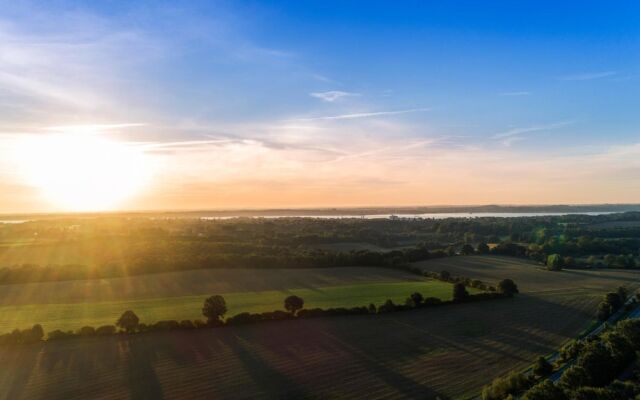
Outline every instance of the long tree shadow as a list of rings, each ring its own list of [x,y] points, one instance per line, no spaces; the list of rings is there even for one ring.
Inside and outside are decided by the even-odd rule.
[[[272,366],[270,362],[265,359],[256,351],[251,348],[257,344],[252,344],[245,340],[237,336],[232,332],[224,332],[220,337],[224,344],[228,346],[236,355],[252,379],[255,385],[259,388],[261,392],[265,393],[267,398],[292,399],[310,399],[318,397]]]
[[[32,345],[26,345],[22,346],[18,345],[13,348],[9,346],[2,350],[2,373],[0,373],[0,398],[9,400],[21,398],[27,384],[34,370],[38,356],[42,348],[42,344],[34,344]]]
[[[149,340],[143,335],[134,335],[122,340],[121,343],[125,348],[126,359],[125,370],[125,379],[129,389],[131,400],[160,400],[164,398],[163,392],[153,364],[157,361],[157,355],[154,342]]]

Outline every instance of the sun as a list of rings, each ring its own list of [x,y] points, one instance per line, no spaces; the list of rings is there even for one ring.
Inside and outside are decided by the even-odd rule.
[[[125,200],[142,190],[150,177],[151,163],[144,153],[127,144],[107,139],[98,134],[74,134],[55,134],[32,136],[20,142],[16,151],[19,161],[21,172],[28,183],[40,190],[45,199],[53,206],[64,211],[102,211],[115,209]]]

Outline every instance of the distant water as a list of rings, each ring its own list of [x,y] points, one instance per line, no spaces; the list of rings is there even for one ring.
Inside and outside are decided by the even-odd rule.
[[[361,215],[357,214],[331,215],[278,215],[256,216],[251,216],[248,218],[264,218],[268,219],[287,218],[307,218],[330,219],[345,219],[349,218],[370,219],[387,219],[391,218],[414,219],[435,219],[458,218],[504,217],[502,218],[513,217],[559,216],[568,215],[588,215],[592,216],[601,215],[612,214],[617,212],[537,212],[539,213],[532,212],[528,213],[522,212],[507,212],[501,213],[479,212],[477,213],[433,213],[411,214],[367,214]],[[238,216],[214,216],[210,217],[200,217],[204,220],[211,220],[236,218]]]
[[[254,216],[231,215],[229,216],[215,216],[199,217],[203,220],[219,220],[236,218],[240,217],[273,219],[284,218],[350,219],[348,218],[367,219],[387,219],[391,218],[412,219],[431,219],[464,218],[499,217],[505,218],[512,217],[560,216],[567,215],[588,215],[592,216],[619,213],[619,211],[610,211],[606,212],[528,212],[505,212],[501,213],[493,212],[483,212],[473,213],[467,212],[451,213],[447,213],[397,214],[353,214],[331,215],[276,215]],[[18,224],[33,221],[31,220],[0,220],[0,224]]]

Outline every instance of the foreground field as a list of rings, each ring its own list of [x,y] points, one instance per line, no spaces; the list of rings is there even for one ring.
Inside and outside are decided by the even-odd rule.
[[[492,282],[509,277],[517,281],[522,293],[516,298],[371,316],[353,316],[277,322],[202,331],[188,331],[109,338],[74,340],[30,346],[0,348],[0,358],[13,368],[0,370],[0,398],[23,399],[62,399],[103,398],[107,399],[254,398],[361,398],[365,390],[368,398],[465,398],[478,392],[481,386],[510,370],[525,367],[538,355],[550,353],[589,325],[602,294],[620,285],[637,288],[637,273],[625,271],[576,271],[548,272],[527,261],[501,257],[481,257],[475,256],[433,260],[416,264],[425,269],[442,270]]]
[[[47,332],[57,329],[66,330],[76,330],[83,326],[100,326],[114,323],[124,310],[134,310],[142,322],[149,323],[165,320],[203,319],[201,311],[205,295],[195,295],[193,296],[169,297],[150,299],[105,302],[58,304],[36,304],[0,307],[0,332],[8,332],[15,328],[25,328],[39,322]],[[305,299],[305,308],[325,308],[367,306],[371,303],[380,305],[387,299],[391,299],[396,303],[403,303],[410,293],[419,292],[426,297],[436,297],[446,301],[452,298],[452,285],[444,282],[432,280],[401,282],[361,284],[303,289],[293,289],[273,291],[219,293],[225,297],[228,308],[228,317],[243,312],[261,312],[277,310],[283,310],[283,299],[292,293]]]

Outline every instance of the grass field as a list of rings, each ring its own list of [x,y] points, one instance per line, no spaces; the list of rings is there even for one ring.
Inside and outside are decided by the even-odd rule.
[[[492,282],[508,277],[515,280],[522,292],[516,298],[372,316],[348,316],[277,322],[201,331],[181,331],[124,337],[85,339],[26,346],[0,347],[0,360],[14,368],[0,370],[0,399],[69,399],[102,398],[106,399],[307,398],[358,399],[365,391],[370,399],[464,398],[477,393],[481,386],[510,370],[527,367],[538,355],[550,353],[589,325],[602,294],[621,285],[638,286],[638,273],[633,271],[545,271],[529,261],[509,258],[471,256],[432,260],[415,264],[422,268],[453,273]]]
[[[191,296],[169,297],[150,299],[102,302],[87,302],[63,304],[34,304],[0,307],[0,332],[7,332],[15,328],[29,327],[36,323],[41,323],[47,332],[56,329],[75,330],[86,325],[97,327],[101,325],[113,324],[124,310],[133,310],[139,316],[142,322],[151,323],[161,320],[203,319],[201,311],[205,295],[193,295]],[[437,297],[445,301],[452,297],[452,284],[433,280],[417,281],[361,284],[303,289],[295,289],[271,291],[220,293],[226,298],[229,316],[244,312],[260,312],[278,310],[283,310],[283,302],[285,297],[292,294],[302,297],[305,301],[305,308],[321,308],[366,306],[372,303],[380,306],[387,298],[401,304],[412,292],[420,292],[426,297]]]

